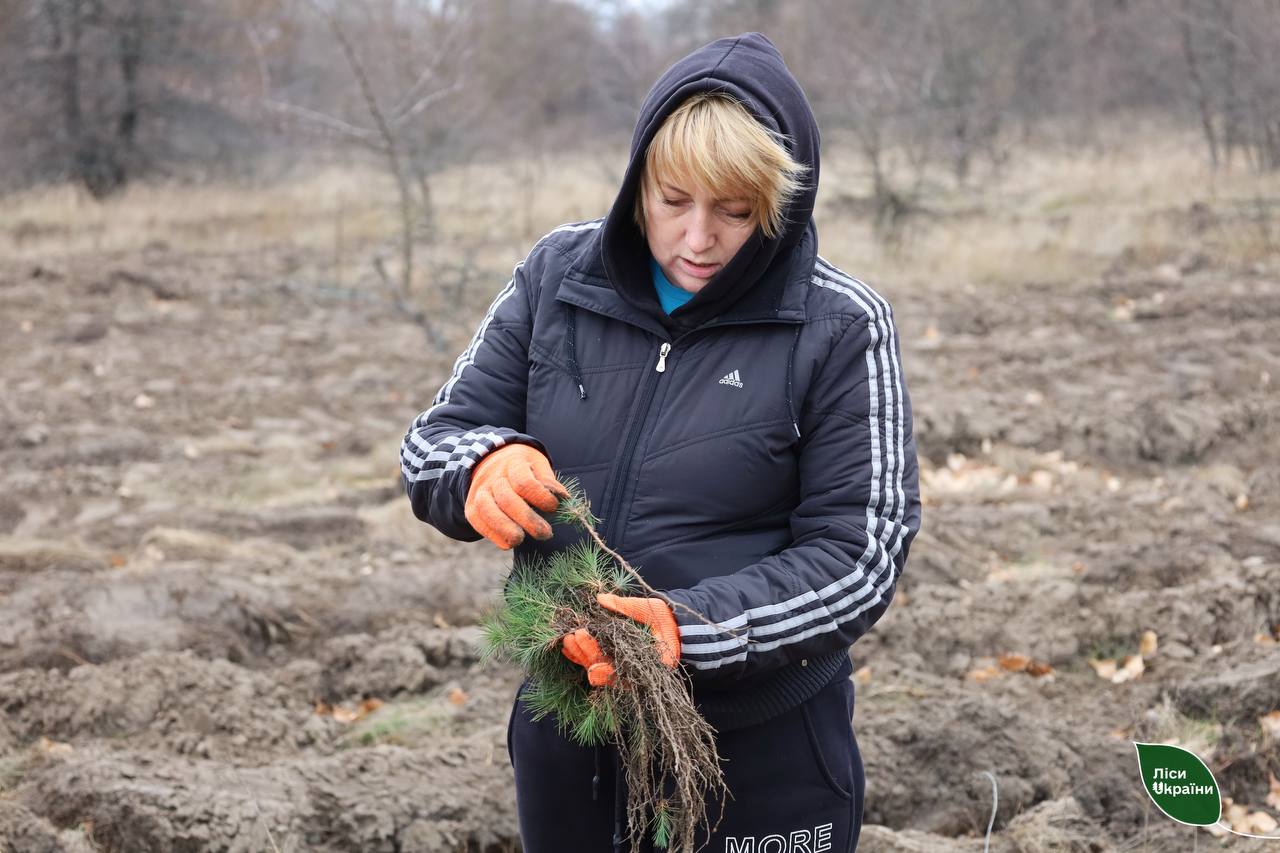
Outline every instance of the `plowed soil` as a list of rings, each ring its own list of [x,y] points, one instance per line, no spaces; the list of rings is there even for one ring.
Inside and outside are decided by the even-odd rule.
[[[477,659],[475,619],[495,594],[509,558],[487,543],[454,543],[413,519],[398,481],[397,448],[403,430],[439,387],[501,280],[474,286],[448,332],[448,353],[428,348],[419,329],[379,301],[304,284],[319,279],[311,258],[288,250],[203,255],[156,246],[137,252],[0,264],[0,849],[16,851],[507,851],[519,849],[505,731],[518,674]],[[908,289],[877,282],[896,307],[923,466],[924,522],[890,613],[852,652],[858,672],[855,726],[870,783],[861,851],[980,851],[997,791],[992,851],[1172,851],[1273,844],[1211,834],[1160,815],[1140,786],[1133,741],[1178,742],[1200,754],[1235,803],[1276,815],[1268,774],[1280,774],[1280,737],[1262,719],[1280,708],[1280,279],[1268,265],[1226,271],[1195,257],[1154,269],[1126,267],[1070,284]],[[1157,635],[1134,679],[1101,678],[1089,661],[1137,655],[1145,631]]]

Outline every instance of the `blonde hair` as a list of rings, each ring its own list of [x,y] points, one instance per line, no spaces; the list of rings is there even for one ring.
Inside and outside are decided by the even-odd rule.
[[[702,92],[684,101],[666,118],[648,146],[632,216],[644,235],[644,197],[656,184],[665,181],[693,181],[720,198],[742,198],[751,202],[751,227],[759,226],[767,237],[773,239],[784,230],[784,213],[791,200],[804,189],[802,177],[810,167],[794,160],[784,146],[785,137],[765,127],[738,101],[722,93]]]

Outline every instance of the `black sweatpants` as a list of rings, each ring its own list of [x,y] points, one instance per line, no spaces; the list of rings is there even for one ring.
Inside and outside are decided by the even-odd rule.
[[[865,784],[863,765],[852,726],[854,687],[848,679],[840,678],[802,705],[754,727],[718,734],[717,742],[730,798],[716,834],[703,850],[714,853],[848,853],[855,851],[862,821]],[[615,848],[615,829],[625,791],[620,789],[615,749],[580,747],[560,735],[552,716],[535,723],[518,699],[509,722],[508,747],[515,773],[517,805],[524,853],[611,853]],[[720,810],[718,803],[707,809],[713,820]],[[700,845],[707,837],[701,832],[696,842]]]

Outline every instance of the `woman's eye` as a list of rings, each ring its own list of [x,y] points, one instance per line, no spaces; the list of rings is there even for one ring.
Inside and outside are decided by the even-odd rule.
[[[746,221],[750,216],[750,212],[745,212],[739,213],[729,212],[729,217],[737,221]]]
[[[662,200],[665,205],[672,206],[677,206],[683,203],[681,201],[664,198]]]

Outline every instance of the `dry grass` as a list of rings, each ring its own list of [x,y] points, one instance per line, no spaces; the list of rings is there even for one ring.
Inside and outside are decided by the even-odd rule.
[[[0,256],[31,258],[70,254],[135,251],[159,243],[178,251],[233,251],[285,245],[335,252],[398,238],[398,223],[394,184],[385,172],[368,163],[354,163],[347,166],[322,166],[305,177],[270,186],[186,185],[173,184],[133,185],[102,204],[75,187],[63,186],[9,195],[0,208]],[[509,239],[533,239],[558,222],[599,216],[612,197],[606,178],[607,157],[577,156],[519,158],[500,163],[463,165],[437,176],[432,185],[437,219],[437,242],[474,239],[478,235],[498,233]]]
[[[1233,266],[1248,265],[1273,257],[1280,249],[1280,174],[1259,176],[1242,168],[1212,172],[1196,135],[1149,128],[1108,140],[1103,151],[1063,148],[1018,151],[1004,173],[974,176],[971,190],[956,191],[946,176],[928,176],[925,184],[938,188],[924,196],[923,205],[932,212],[909,221],[900,247],[888,247],[875,238],[869,223],[819,215],[822,252],[838,264],[847,262],[853,275],[914,286],[969,284],[998,286],[1028,281],[1065,282],[1099,275],[1119,260],[1141,269],[1177,260],[1189,251],[1202,251],[1215,261]],[[839,149],[824,156],[822,202],[830,213],[839,209],[840,194],[867,195],[870,186],[856,157]],[[1204,206],[1208,213],[1197,217],[1192,206]]]
[[[271,187],[154,185],[135,185],[100,204],[75,187],[64,186],[9,196],[0,212],[0,251],[18,257],[130,251],[161,243],[175,249],[191,251],[244,249],[277,244],[324,245],[333,242],[340,215],[346,238],[355,241],[379,235],[387,228],[389,212],[381,211],[382,176],[359,169],[345,170],[330,168],[306,178]]]
[[[1146,722],[1149,734],[1143,736],[1143,740],[1179,746],[1207,760],[1213,755],[1224,734],[1223,725],[1215,719],[1190,717],[1180,712],[1169,697],[1165,696],[1160,704],[1147,711]]]
[[[1066,145],[1017,150],[1011,164],[1000,174],[977,175],[961,190],[944,174],[927,176],[923,206],[930,212],[910,218],[896,247],[879,240],[856,202],[869,194],[869,177],[861,159],[847,142],[830,133],[825,150],[818,216],[822,251],[831,260],[866,280],[913,288],[965,284],[1000,286],[1029,280],[1063,282],[1097,275],[1121,259],[1138,269],[1174,261],[1192,249],[1228,265],[1249,265],[1280,251],[1280,175],[1259,176],[1240,168],[1212,173],[1195,134],[1116,126],[1105,146],[1084,150]],[[273,187],[137,186],[101,205],[69,186],[12,196],[0,208],[0,256],[35,258],[89,252],[128,252],[159,243],[179,251],[234,251],[285,246],[325,253],[339,282],[367,274],[373,247],[392,245],[397,228],[394,186],[374,165],[329,166],[303,177]],[[517,259],[535,238],[557,224],[602,215],[612,200],[625,152],[616,146],[582,154],[547,155],[457,167],[436,177],[433,187],[437,224],[428,262],[451,259],[453,246],[479,247],[496,269]]]

